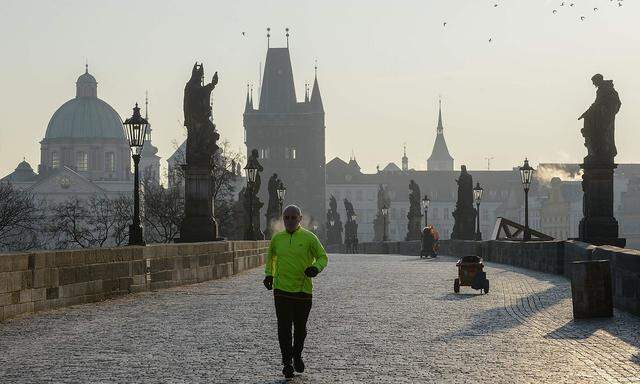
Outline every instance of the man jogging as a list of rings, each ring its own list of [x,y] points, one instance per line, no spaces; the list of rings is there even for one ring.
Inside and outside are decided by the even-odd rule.
[[[316,276],[326,267],[328,260],[325,250],[315,234],[301,227],[300,224],[302,217],[300,209],[294,205],[288,205],[283,212],[283,219],[286,230],[279,232],[272,237],[265,266],[265,277],[263,283],[268,290],[273,289],[278,329],[278,338],[282,356],[283,374],[286,378],[292,378],[295,372],[303,373],[305,368],[302,355],[306,333],[306,324],[312,304],[312,293],[313,287],[312,278]],[[294,329],[292,343],[292,324]]]

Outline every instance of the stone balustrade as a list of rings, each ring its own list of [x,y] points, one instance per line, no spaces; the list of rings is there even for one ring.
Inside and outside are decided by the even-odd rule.
[[[26,253],[0,254],[0,321],[24,314],[72,305],[100,301],[114,296],[200,282],[227,277],[264,264],[269,241],[223,241],[219,242],[171,244],[155,244],[144,247],[136,246],[110,248],[45,251]]]

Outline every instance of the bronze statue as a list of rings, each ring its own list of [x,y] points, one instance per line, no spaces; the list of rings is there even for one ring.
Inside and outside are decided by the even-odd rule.
[[[475,237],[475,218],[477,213],[475,208],[473,206],[473,183],[472,176],[468,173],[465,165],[462,165],[460,176],[456,181],[458,185],[458,195],[456,204],[456,208],[452,214],[454,218],[454,224],[451,236],[451,239],[473,240]]]
[[[281,214],[280,209],[280,202],[278,198],[277,191],[283,184],[275,172],[270,178],[268,182],[268,199],[267,212],[265,213],[266,221],[265,238],[270,239],[272,235],[272,225],[279,220]]]
[[[327,236],[328,244],[342,244],[342,234],[343,228],[340,216],[337,210],[337,202],[334,196],[331,195],[329,203],[329,209],[327,212],[327,220],[326,224],[327,230]]]
[[[389,221],[383,217],[382,210],[385,205],[389,210],[391,203],[390,198],[387,189],[380,183],[377,195],[377,213],[375,218],[373,222],[374,228],[374,237],[373,241],[382,241],[387,238],[388,233],[387,232],[389,224]]]
[[[192,74],[190,79],[185,86],[184,95],[184,124],[188,131],[186,155],[186,163],[192,166],[198,166],[207,167],[213,165],[213,155],[218,150],[217,141],[220,135],[216,132],[215,125],[212,120],[211,94],[218,82],[217,71],[213,76],[211,83],[203,85],[204,72],[203,64],[198,65],[196,61],[192,70]]]
[[[408,220],[407,229],[407,233],[405,239],[407,241],[420,239],[421,235],[421,220],[422,216],[420,200],[420,189],[418,185],[414,180],[410,180],[409,189],[409,200],[410,206],[407,215]]]
[[[593,163],[604,164],[613,163],[613,160],[617,153],[614,134],[615,128],[615,116],[619,111],[621,104],[618,93],[614,88],[612,80],[605,80],[601,74],[596,74],[591,79],[595,87],[597,88],[595,101],[577,120],[584,119],[584,125],[581,131],[584,138],[588,153],[584,160],[585,164]]]
[[[356,214],[352,203],[348,199],[344,198],[343,203],[346,211],[347,221],[344,226],[344,242],[347,253],[357,253],[357,245],[358,241],[357,236],[357,232],[358,226],[355,217]]]
[[[260,174],[264,169],[258,160],[258,151],[253,149],[247,161],[247,165],[244,169],[257,169],[255,180],[253,183],[248,183],[248,185],[244,195],[246,208],[245,209],[247,227],[245,229],[245,240],[264,240],[264,235],[260,229],[260,210],[264,204],[259,199],[258,194],[260,190],[261,182]]]

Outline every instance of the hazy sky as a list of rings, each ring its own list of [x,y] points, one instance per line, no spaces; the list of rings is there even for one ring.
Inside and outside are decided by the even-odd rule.
[[[182,141],[182,91],[195,61],[203,61],[208,79],[217,70],[221,79],[214,93],[215,121],[222,137],[244,151],[242,119],[247,81],[257,84],[259,64],[266,56],[266,26],[272,29],[271,46],[284,46],[284,27],[291,28],[290,45],[298,99],[304,98],[304,81],[313,82],[314,59],[318,60],[318,76],[326,113],[327,161],[337,156],[347,159],[353,149],[361,166],[368,172],[393,160],[399,165],[405,141],[411,168],[424,169],[435,138],[438,95],[442,94],[445,136],[456,165],[467,164],[471,169],[486,168],[486,157],[494,157],[491,169],[506,169],[521,163],[526,154],[533,162],[579,162],[585,154],[578,118],[596,96],[589,77],[598,72],[613,80],[623,102],[617,121],[618,162],[639,162],[637,123],[640,119],[640,2],[624,0],[622,8],[608,0],[573,0],[575,7],[560,6],[561,0],[540,0],[300,1],[159,1],[57,1],[0,0],[0,118],[0,177],[13,170],[24,155],[35,169],[40,160],[39,145],[53,111],[75,95],[75,82],[88,58],[90,72],[98,79],[98,96],[112,105],[123,117],[129,117],[134,101],[143,102],[145,90],[149,90],[153,138],[164,160],[173,152],[175,140]]]

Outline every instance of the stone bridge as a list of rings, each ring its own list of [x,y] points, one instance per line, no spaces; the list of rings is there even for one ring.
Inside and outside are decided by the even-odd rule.
[[[418,383],[597,383],[640,382],[640,318],[617,308],[613,319],[578,321],[572,320],[570,281],[557,270],[535,271],[545,263],[517,266],[497,244],[443,242],[443,250],[454,253],[492,252],[503,255],[502,264],[487,262],[487,273],[492,285],[487,296],[464,286],[460,294],[453,294],[456,258],[443,255],[431,260],[396,253],[411,253],[412,244],[387,244],[378,249],[392,254],[331,254],[329,266],[317,279],[305,358],[308,370],[291,381],[295,383]],[[9,295],[9,315],[0,326],[0,383],[52,382],[59,383],[155,382],[184,383],[281,383],[274,310],[271,294],[262,287],[262,268],[250,268],[262,264],[266,243],[237,243],[137,247],[104,251],[75,251],[46,254],[41,262],[40,254],[0,255],[2,290],[19,288],[15,269],[20,269],[20,288]],[[550,245],[546,259],[570,254],[566,245]],[[56,286],[59,297],[46,299]],[[42,282],[38,276],[40,269],[48,270]],[[375,245],[364,246],[364,251],[376,251]],[[44,288],[44,298],[36,291]]]

